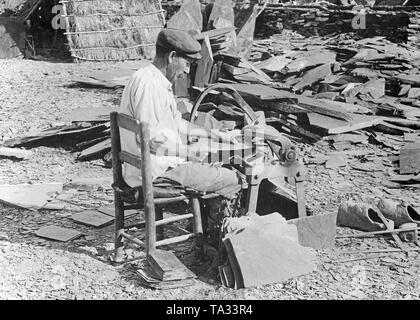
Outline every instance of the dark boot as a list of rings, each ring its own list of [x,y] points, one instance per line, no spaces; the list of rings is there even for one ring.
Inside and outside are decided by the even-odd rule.
[[[420,224],[420,214],[410,205],[404,204],[400,202],[394,201],[395,200],[381,198],[377,204],[378,209],[382,212],[385,217],[394,221],[395,227],[399,227],[401,225],[405,223],[415,223]]]
[[[387,229],[385,225],[381,220],[378,215],[378,209],[374,206],[367,203],[348,201],[341,204],[338,210],[337,221],[337,225],[344,226],[354,228],[365,231],[374,231],[383,230]],[[393,221],[389,221],[391,226],[393,227]]]

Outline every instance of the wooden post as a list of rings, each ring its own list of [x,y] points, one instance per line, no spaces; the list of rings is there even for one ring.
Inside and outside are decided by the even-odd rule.
[[[118,184],[122,179],[122,171],[121,162],[119,158],[119,153],[121,152],[120,135],[118,124],[118,113],[113,111],[110,115],[111,125],[110,124],[111,134],[112,162],[113,172],[113,180],[114,184]],[[121,234],[124,232],[124,203],[118,193],[114,191],[115,219],[115,243],[114,262],[122,262],[123,258],[123,246],[124,248],[123,238]]]
[[[65,19],[66,33],[69,33],[70,31],[70,24],[68,16],[67,11],[66,5],[64,1],[59,1],[59,2],[62,6],[63,11],[61,12],[63,13],[62,16]],[[71,35],[69,34],[66,35],[67,38],[69,50],[71,51],[71,55],[73,56],[73,52],[70,50],[73,48],[72,43]]]
[[[141,144],[142,170],[142,176],[143,198],[145,216],[146,226],[146,250],[147,256],[156,249],[156,228],[155,224],[156,220],[153,192],[151,169],[150,146],[150,139],[149,126],[147,122],[141,122],[140,125],[141,133],[140,131]]]

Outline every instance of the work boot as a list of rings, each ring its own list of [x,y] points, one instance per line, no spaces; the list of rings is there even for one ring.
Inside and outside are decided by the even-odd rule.
[[[337,221],[337,225],[344,226],[354,228],[365,231],[376,231],[388,229],[382,221],[378,215],[379,209],[372,205],[367,203],[348,201],[341,204],[338,210]],[[393,228],[394,226],[394,221],[386,219],[388,220],[388,225]]]
[[[401,225],[405,223],[415,223],[420,224],[420,214],[410,205],[399,202],[389,199],[381,198],[377,203],[378,209],[382,212],[385,217],[394,221],[395,227],[399,227]]]

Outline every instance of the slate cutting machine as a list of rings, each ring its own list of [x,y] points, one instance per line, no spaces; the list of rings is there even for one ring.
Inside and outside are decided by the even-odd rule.
[[[304,182],[306,174],[306,170],[303,164],[298,162],[295,150],[290,140],[285,137],[274,128],[265,124],[264,115],[259,114],[252,109],[233,87],[225,84],[215,84],[207,88],[200,94],[195,103],[191,113],[190,122],[194,122],[197,119],[199,107],[208,93],[216,91],[229,93],[233,98],[244,113],[245,126],[241,131],[249,130],[254,132],[259,129],[263,129],[263,141],[256,139],[252,140],[252,152],[241,156],[235,155],[230,158],[230,164],[240,171],[246,178],[248,185],[246,208],[249,212],[256,212],[259,190],[261,182],[265,179],[278,178],[293,178],[295,183],[298,218],[307,217],[305,202]],[[262,150],[256,146],[262,142],[270,149],[270,157],[258,150]]]

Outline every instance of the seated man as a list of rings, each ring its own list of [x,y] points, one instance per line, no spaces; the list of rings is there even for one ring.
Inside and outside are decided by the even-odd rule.
[[[181,118],[172,89],[172,85],[179,76],[189,72],[190,63],[195,59],[200,59],[201,45],[186,32],[173,29],[164,29],[159,33],[156,45],[156,56],[153,63],[146,62],[135,73],[124,90],[121,103],[120,112],[139,120],[147,122],[150,128],[152,177],[155,181],[168,181],[201,192],[216,193],[222,196],[226,201],[218,201],[217,215],[227,216],[231,214],[226,210],[230,200],[238,199],[238,193],[241,188],[241,180],[234,172],[228,169],[200,163],[211,150],[202,144],[183,144],[180,136],[230,140],[226,133],[214,130],[209,131],[192,124]],[[121,130],[122,149],[135,154],[140,154],[140,148],[139,141],[134,134],[125,130]],[[124,164],[123,175],[127,184],[132,187],[141,186],[141,171],[128,164]],[[223,217],[213,217],[220,223]]]

